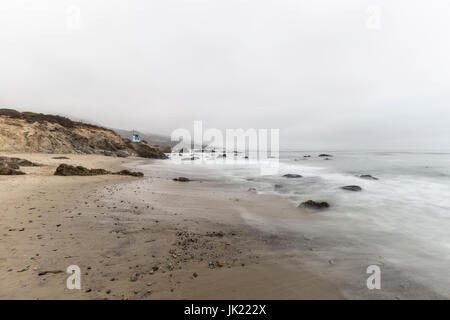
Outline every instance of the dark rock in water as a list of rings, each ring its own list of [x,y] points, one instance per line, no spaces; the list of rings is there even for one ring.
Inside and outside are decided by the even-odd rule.
[[[121,170],[121,171],[113,173],[113,174],[120,175],[125,175],[137,177],[142,177],[145,175],[141,172],[125,170]]]
[[[0,175],[25,175],[25,173],[21,171],[9,168],[0,168]]]
[[[319,209],[328,208],[329,206],[330,205],[326,202],[317,202],[312,200],[308,200],[308,201],[301,203],[301,206],[308,208]]]
[[[320,154],[319,157],[333,157],[333,155],[327,154]]]
[[[288,178],[302,178],[302,176],[298,174],[286,174],[284,175],[283,176],[283,177]]]
[[[177,177],[179,178],[174,178],[173,181],[186,182],[192,181],[191,180],[185,177]]]
[[[278,189],[283,187],[283,186],[279,184],[275,184],[274,187],[274,188]]]
[[[326,158],[323,160],[332,160],[330,158]]]
[[[254,187],[250,188],[247,190],[250,192],[257,192],[256,188],[252,188]]]
[[[305,155],[302,157],[306,158],[310,158],[312,156],[310,155]]]
[[[87,176],[102,175],[112,173],[108,171],[103,169],[88,169],[84,167],[80,166],[77,166],[77,167],[65,164],[60,164],[57,168],[54,174],[54,175],[65,176]]]
[[[244,159],[249,159],[249,157],[247,156],[245,156]]]
[[[347,186],[341,187],[341,189],[352,191],[360,191],[363,189],[359,186],[355,185],[351,185]]]
[[[52,159],[56,159],[60,160],[67,159],[71,159],[65,156],[58,156],[56,157],[52,157]]]
[[[374,180],[379,180],[379,179],[370,175],[366,174],[358,176],[363,179]]]
[[[226,158],[227,157],[225,152],[224,154],[223,152],[222,157]]]

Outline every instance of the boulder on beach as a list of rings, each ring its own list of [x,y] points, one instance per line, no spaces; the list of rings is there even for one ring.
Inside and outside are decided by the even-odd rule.
[[[341,189],[351,191],[360,191],[363,189],[359,186],[355,185],[348,185],[350,186],[345,186],[341,187]]]
[[[100,175],[109,174],[110,172],[106,170],[102,169],[90,169],[80,166],[75,166],[64,164],[60,164],[57,168],[54,174],[54,175],[65,176],[89,176]]]
[[[283,176],[283,177],[288,178],[302,178],[302,176],[298,174],[286,174],[284,175]]]
[[[10,157],[0,156],[0,166],[3,167],[3,166],[8,167],[12,169],[17,169],[22,166],[23,167],[37,167],[42,166],[42,165],[35,163],[32,162],[28,160],[14,157]]]
[[[185,177],[177,177],[179,178],[174,178],[173,181],[183,182],[187,182],[191,181],[191,180]]]
[[[65,176],[88,176],[105,175],[109,174],[122,175],[126,175],[138,177],[142,177],[144,174],[141,172],[134,172],[127,170],[122,170],[117,172],[113,172],[103,169],[90,169],[80,166],[73,166],[65,164],[60,164],[55,171],[54,175]]]
[[[118,151],[114,154],[118,157],[122,158],[126,158],[130,155],[126,152],[122,151]]]
[[[130,171],[125,169],[114,173],[112,174],[121,175],[125,175],[137,177],[142,177],[145,175],[141,172],[135,171]]]
[[[307,208],[318,209],[322,209],[330,207],[328,206],[330,205],[326,202],[318,202],[311,200],[307,200],[299,205]]]
[[[21,171],[6,167],[2,167],[1,169],[0,167],[0,175],[25,175],[25,173]]]
[[[8,168],[17,170],[21,168],[20,167],[17,163],[8,163],[6,164]]]
[[[379,180],[379,179],[368,174],[365,174],[358,176],[363,179],[372,180]]]

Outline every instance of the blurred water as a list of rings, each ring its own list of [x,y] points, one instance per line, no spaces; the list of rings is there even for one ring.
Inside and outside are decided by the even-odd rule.
[[[237,183],[246,188],[256,188],[259,193],[276,194],[295,205],[307,200],[327,201],[330,205],[329,209],[310,213],[315,217],[320,217],[311,226],[311,221],[305,222],[301,215],[295,220],[289,219],[289,223],[285,223],[283,217],[266,223],[283,226],[288,229],[302,231],[315,229],[319,233],[325,233],[331,238],[335,237],[336,241],[350,241],[355,247],[372,252],[407,270],[412,270],[427,281],[433,281],[447,295],[450,283],[445,276],[450,263],[450,153],[413,153],[333,152],[329,161],[315,153],[296,151],[280,152],[279,172],[272,175],[261,175],[259,165],[244,158],[243,154],[228,153],[226,163],[210,163],[201,159],[202,153],[193,154],[197,159],[193,161],[182,160],[178,163],[171,162],[173,171],[203,179]],[[358,192],[342,190],[341,186],[358,185],[364,190]],[[366,180],[358,177],[363,174],[370,174],[380,180]],[[282,176],[288,173],[300,174],[304,177],[291,179]],[[217,158],[220,154],[203,154],[204,157]],[[180,159],[190,159],[186,156],[174,155]],[[346,254],[352,255],[351,249],[346,248]]]

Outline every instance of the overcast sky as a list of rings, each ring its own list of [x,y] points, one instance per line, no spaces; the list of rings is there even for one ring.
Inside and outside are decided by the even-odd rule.
[[[426,0],[338,0],[79,0],[15,0],[0,2],[0,107],[60,114],[91,121],[107,126],[169,135],[176,128],[192,128],[194,120],[202,120],[206,128],[279,128],[282,145],[293,144],[306,149],[450,149],[450,1]]]

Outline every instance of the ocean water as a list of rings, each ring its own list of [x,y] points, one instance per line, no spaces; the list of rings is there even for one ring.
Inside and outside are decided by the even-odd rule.
[[[447,271],[450,267],[450,153],[335,152],[326,160],[316,152],[296,151],[280,151],[278,171],[268,175],[262,175],[259,164],[244,158],[243,154],[228,153],[225,162],[207,161],[221,156],[217,153],[194,153],[190,156],[175,154],[169,164],[158,164],[182,175],[209,180],[225,181],[230,184],[237,184],[244,188],[255,188],[259,194],[275,194],[296,206],[306,200],[327,201],[331,208],[319,211],[307,210],[309,216],[287,217],[257,217],[247,216],[249,223],[258,222],[284,230],[325,238],[335,244],[327,249],[329,256],[340,256],[355,260],[359,256],[364,256],[365,261],[379,261],[409,274],[410,278],[450,298],[450,282],[447,278]],[[363,191],[355,192],[342,190],[341,186],[358,185]],[[360,178],[361,174],[370,174],[379,180],[368,180]],[[282,176],[287,173],[300,174],[302,178],[286,178]]]

